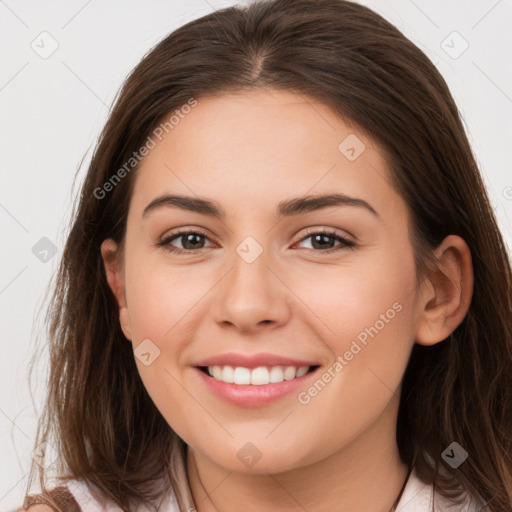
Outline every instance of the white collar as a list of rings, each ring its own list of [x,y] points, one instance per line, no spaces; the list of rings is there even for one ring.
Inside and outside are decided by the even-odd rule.
[[[462,505],[455,505],[436,492],[434,498],[433,485],[426,484],[419,479],[414,468],[410,475],[399,502],[396,508],[396,512],[476,512],[481,510],[481,504],[477,504],[474,500],[465,494],[465,503]]]

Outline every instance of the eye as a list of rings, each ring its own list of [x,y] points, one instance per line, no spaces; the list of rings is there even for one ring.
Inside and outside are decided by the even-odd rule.
[[[158,242],[157,245],[162,247],[171,252],[178,254],[193,254],[199,252],[204,248],[204,241],[209,239],[206,235],[200,232],[191,230],[180,231]],[[312,239],[312,248],[308,249],[317,252],[329,253],[348,248],[354,248],[356,244],[333,231],[324,230],[320,231],[313,231],[298,242],[298,244],[308,239]],[[177,240],[181,241],[182,248],[173,246],[172,243]],[[332,241],[337,241],[341,243],[338,246],[332,247]]]
[[[205,235],[199,232],[191,230],[177,232],[169,237],[167,237],[158,243],[157,246],[162,246],[168,251],[180,254],[184,253],[191,254],[198,252],[203,249],[202,244],[203,243],[202,239],[208,239]],[[182,248],[175,247],[170,243],[176,240],[181,240]]]
[[[312,250],[319,249],[322,250],[316,252],[325,252],[329,253],[344,249],[345,248],[354,248],[356,244],[353,242],[341,236],[333,231],[323,230],[321,231],[314,231],[301,239],[299,243],[309,239],[311,239]],[[341,244],[336,247],[332,247],[332,241],[337,241]]]

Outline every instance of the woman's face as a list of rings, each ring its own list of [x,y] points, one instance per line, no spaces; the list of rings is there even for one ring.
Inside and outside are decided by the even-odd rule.
[[[144,159],[137,175],[129,210],[123,260],[116,277],[121,323],[134,348],[138,370],[149,395],[174,431],[197,453],[230,471],[276,472],[316,462],[364,438],[393,444],[400,384],[416,335],[420,292],[417,288],[406,204],[390,185],[389,172],[383,153],[371,138],[346,124],[325,106],[309,98],[282,91],[257,91],[240,95],[203,98],[166,133]],[[214,378],[199,368],[210,365]],[[184,196],[188,199],[166,199],[165,195]],[[336,194],[338,199],[317,199]],[[178,235],[190,231],[196,235]]]

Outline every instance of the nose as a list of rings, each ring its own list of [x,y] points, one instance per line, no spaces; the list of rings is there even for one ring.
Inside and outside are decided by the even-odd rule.
[[[255,255],[249,252],[255,248],[250,246],[247,254],[239,247],[240,251],[235,253],[232,260],[232,265],[227,274],[218,285],[218,290],[214,302],[214,317],[217,323],[225,328],[228,326],[241,332],[255,334],[263,330],[274,329],[282,326],[289,320],[291,301],[294,295],[286,284],[286,280],[280,267],[266,251],[262,252],[253,259]]]

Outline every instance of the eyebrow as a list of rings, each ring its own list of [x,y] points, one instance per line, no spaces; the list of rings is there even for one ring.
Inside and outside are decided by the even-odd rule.
[[[332,193],[334,194],[308,196],[300,197],[282,201],[278,204],[277,210],[277,214],[279,218],[287,217],[335,206],[350,206],[364,208],[376,216],[380,217],[377,211],[367,202],[362,199],[351,197],[341,193]],[[164,194],[153,199],[145,208],[142,215],[144,219],[150,212],[163,207],[174,207],[210,216],[215,218],[222,219],[226,217],[225,211],[218,203],[214,201],[196,197],[170,194]]]

